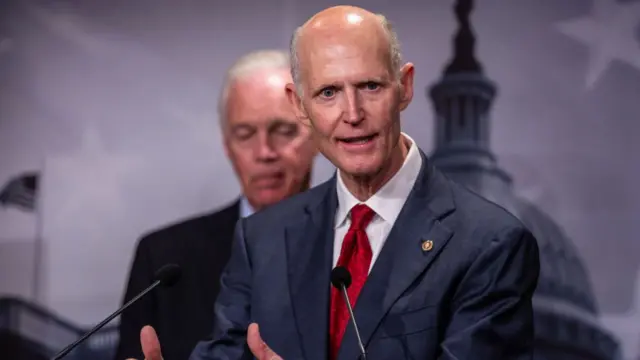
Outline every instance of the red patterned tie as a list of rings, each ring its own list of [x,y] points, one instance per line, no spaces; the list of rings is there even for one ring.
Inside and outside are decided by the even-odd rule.
[[[367,234],[365,230],[375,214],[374,211],[364,204],[355,205],[351,210],[351,224],[349,229],[343,240],[341,252],[336,266],[343,266],[348,269],[351,274],[352,282],[350,286],[347,290],[348,296],[352,306],[355,306],[358,296],[367,278],[372,256],[372,252]],[[330,334],[330,359],[334,360],[337,358],[338,350],[348,322],[350,318],[343,296],[334,286],[331,291]]]

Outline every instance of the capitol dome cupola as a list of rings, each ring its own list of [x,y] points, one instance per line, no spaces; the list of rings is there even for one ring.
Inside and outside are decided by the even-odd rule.
[[[587,271],[576,247],[559,225],[535,205],[514,193],[511,176],[498,165],[497,158],[491,148],[490,136],[491,122],[490,110],[497,93],[497,85],[486,77],[481,64],[475,57],[475,38],[469,19],[473,6],[473,0],[458,0],[454,6],[458,27],[453,43],[454,55],[445,69],[441,79],[429,89],[428,93],[432,101],[435,115],[435,147],[430,157],[434,165],[450,178],[503,207],[520,219],[536,237],[540,251],[540,277],[534,298],[535,338],[535,360],[611,360],[619,358],[619,346],[616,340],[599,322],[598,311]]]

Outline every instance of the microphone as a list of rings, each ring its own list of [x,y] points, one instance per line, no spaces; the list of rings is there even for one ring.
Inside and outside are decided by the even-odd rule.
[[[154,281],[151,285],[125,304],[119,309],[101,322],[76,341],[68,346],[57,354],[52,360],[58,360],[64,357],[76,347],[92,335],[103,327],[113,319],[152,290],[158,286],[170,287],[179,281],[182,273],[181,268],[175,264],[168,264],[157,270],[154,276]]]
[[[338,289],[342,293],[351,319],[353,324],[361,354],[360,359],[362,360],[366,360],[366,353],[359,331],[355,318],[352,307],[349,300],[348,296],[347,289],[351,284],[352,280],[350,272],[345,267],[339,266],[332,270],[330,278],[332,285]]]

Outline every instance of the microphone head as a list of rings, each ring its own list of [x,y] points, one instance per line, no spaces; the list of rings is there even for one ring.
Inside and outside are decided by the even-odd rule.
[[[160,281],[160,284],[166,287],[171,287],[180,280],[182,272],[180,266],[176,264],[167,264],[160,268],[154,275],[154,281]]]
[[[332,270],[331,275],[331,282],[333,286],[339,289],[344,285],[345,288],[347,288],[351,285],[352,279],[349,270],[342,266],[338,266]]]

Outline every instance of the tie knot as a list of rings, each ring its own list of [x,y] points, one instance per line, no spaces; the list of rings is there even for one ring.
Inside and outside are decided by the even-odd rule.
[[[358,230],[365,230],[375,214],[375,212],[365,204],[358,204],[351,209],[351,228]]]

